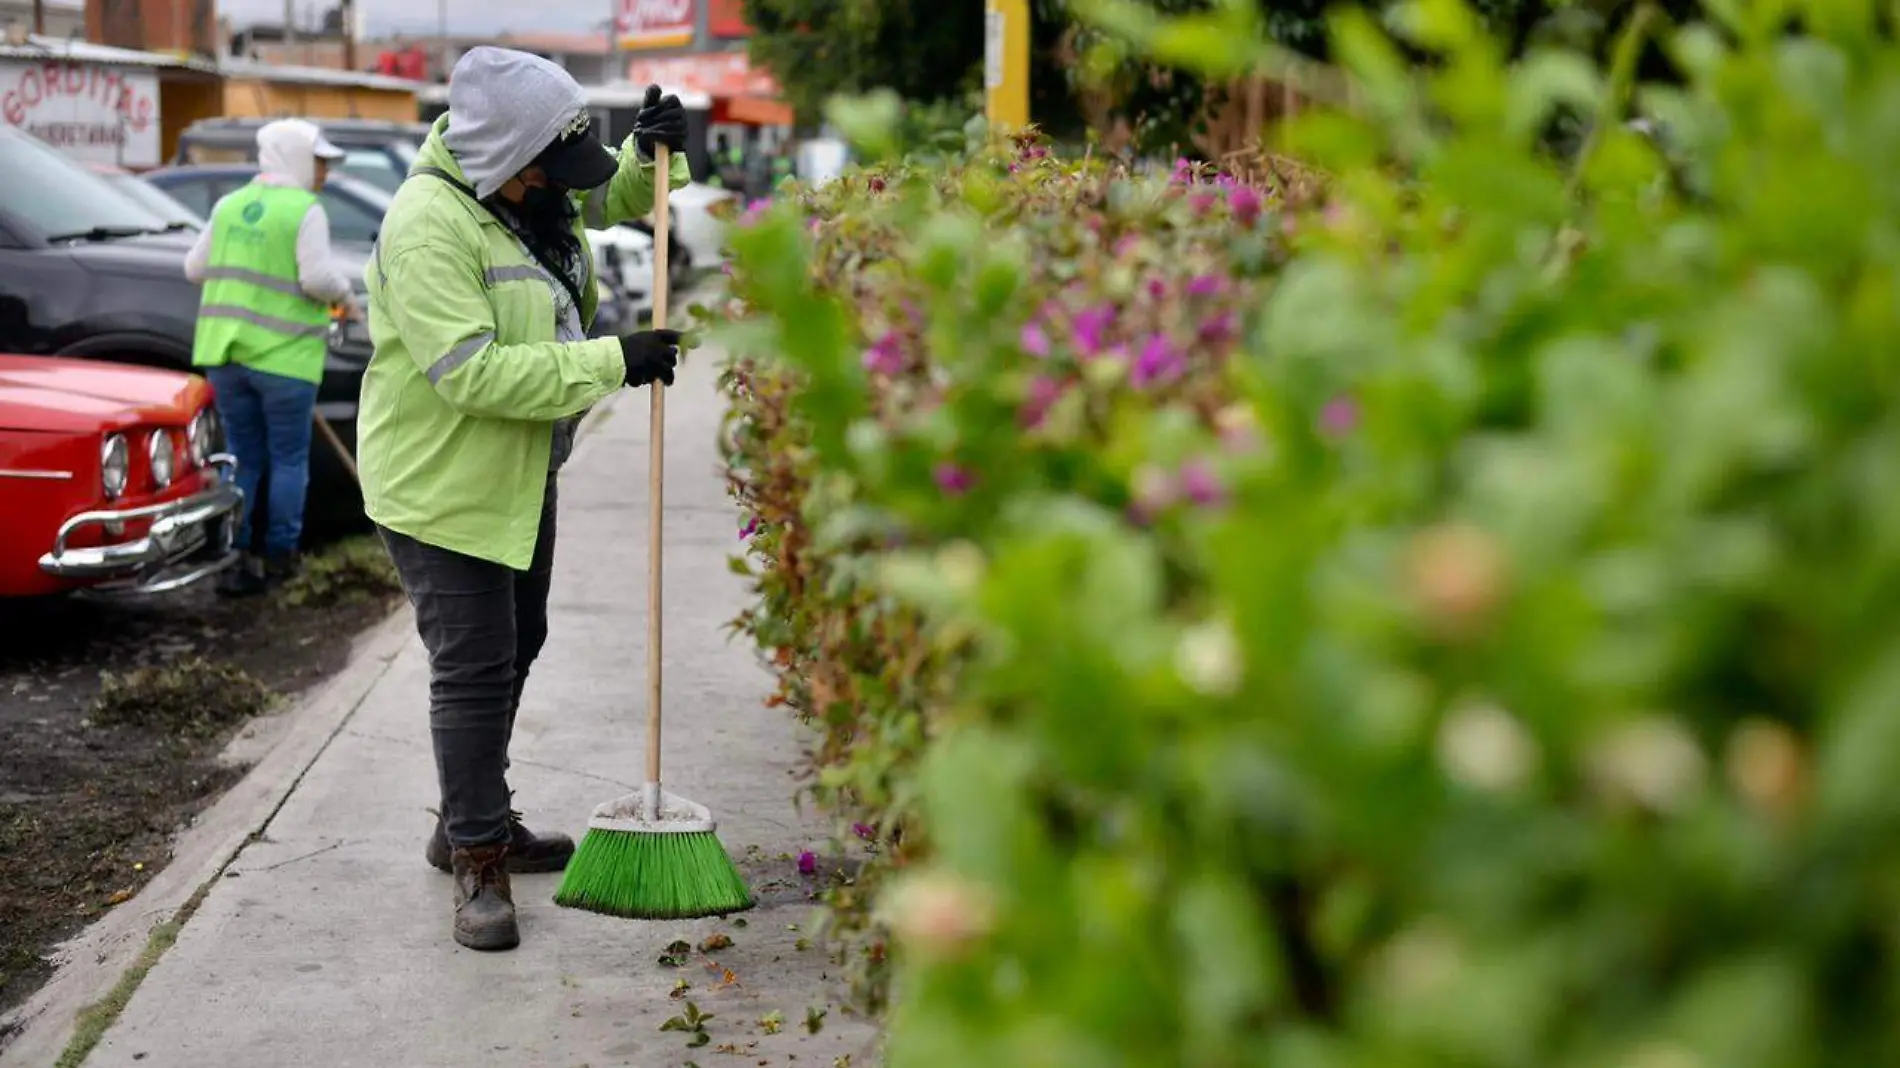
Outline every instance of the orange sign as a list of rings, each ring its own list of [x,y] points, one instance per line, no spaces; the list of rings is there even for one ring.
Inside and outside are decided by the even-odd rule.
[[[641,49],[675,47],[691,44],[695,35],[695,0],[618,0],[616,35],[622,49]]]

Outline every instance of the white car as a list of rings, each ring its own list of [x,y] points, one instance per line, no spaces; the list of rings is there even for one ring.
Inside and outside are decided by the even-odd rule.
[[[711,213],[714,206],[737,198],[735,192],[696,182],[670,194],[672,226],[678,244],[683,245],[690,258],[689,266],[701,269],[715,269],[725,261],[723,226]]]
[[[736,193],[696,182],[672,192],[669,199],[673,240],[669,253],[669,271],[676,291],[690,280],[693,271],[715,269],[725,262],[723,224],[711,214],[715,204],[736,199]],[[652,216],[627,225],[651,240]]]
[[[649,235],[629,226],[615,226],[605,230],[588,230],[589,242],[593,250],[597,275],[608,282],[617,294],[621,295],[636,318],[651,315],[653,284],[653,240]]]

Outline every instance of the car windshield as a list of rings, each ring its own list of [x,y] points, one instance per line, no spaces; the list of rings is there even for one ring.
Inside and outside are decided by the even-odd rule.
[[[399,164],[390,152],[381,148],[369,149],[352,148],[347,150],[340,169],[350,176],[392,193],[399,187],[406,174],[406,165]]]
[[[0,126],[0,208],[37,229],[49,240],[103,240],[165,230],[169,223],[116,188],[111,182],[79,165],[33,137]]]
[[[332,178],[320,195],[329,224],[332,238],[334,242],[368,246],[374,242],[392,198],[383,190],[363,182]]]
[[[113,174],[104,176],[113,186],[176,228],[202,229],[206,223],[204,219],[174,198],[143,179],[131,174]]]

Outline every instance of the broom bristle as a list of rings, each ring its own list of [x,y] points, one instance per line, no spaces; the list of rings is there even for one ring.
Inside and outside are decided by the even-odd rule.
[[[753,900],[732,859],[713,832],[679,833],[630,832],[589,828],[569,862],[554,901],[559,905],[627,918],[650,919],[682,919],[727,914],[752,908]]]

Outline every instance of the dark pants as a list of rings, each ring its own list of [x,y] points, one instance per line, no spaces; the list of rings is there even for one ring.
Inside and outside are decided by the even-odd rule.
[[[547,610],[556,535],[556,486],[550,478],[533,561],[525,572],[430,545],[386,528],[378,528],[416,613],[418,630],[431,660],[430,722],[447,836],[453,847],[492,845],[509,839],[508,748],[520,700],[530,668],[548,637]]]
[[[225,426],[230,450],[237,461],[237,482],[245,497],[236,545],[249,550],[254,521],[263,526],[265,555],[276,557],[289,556],[299,548],[307,492],[310,448],[318,384],[256,370],[238,363],[208,368],[206,376],[214,387],[218,414]],[[268,513],[259,521],[255,507],[260,479],[269,471]]]

